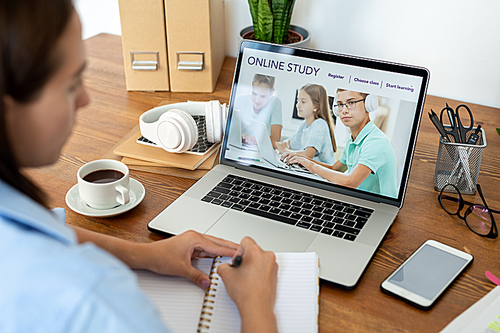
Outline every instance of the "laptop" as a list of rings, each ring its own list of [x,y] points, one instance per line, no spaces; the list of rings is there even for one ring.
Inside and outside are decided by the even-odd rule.
[[[228,144],[236,148],[242,148],[243,146],[242,138],[241,125],[241,120],[240,111],[236,109],[232,109],[232,117],[233,123],[231,127],[230,126],[230,131],[228,135]]]
[[[273,148],[271,140],[270,135],[267,130],[266,124],[256,120],[252,119],[251,121],[257,144],[260,157],[264,161],[276,167],[289,170],[294,170],[299,172],[303,172],[310,173],[306,168],[297,164],[291,164],[289,165],[282,161],[281,160],[281,154],[278,154],[276,150]]]
[[[278,252],[316,252],[320,257],[320,279],[348,289],[355,288],[402,207],[429,78],[429,71],[425,68],[307,49],[300,49],[279,45],[253,41],[242,41],[240,46],[234,75],[225,134],[230,134],[234,124],[240,127],[241,118],[234,122],[234,105],[239,99],[252,94],[252,83],[255,73],[275,78],[273,95],[281,101],[282,136],[292,136],[303,121],[293,117],[296,90],[309,83],[322,85],[330,96],[335,96],[338,88],[377,95],[380,107],[389,110],[383,131],[389,140],[396,156],[397,187],[391,195],[369,190],[355,189],[335,184],[318,176],[286,170],[252,158],[240,159],[242,150],[231,146],[226,135],[222,144],[219,164],[198,181],[149,223],[148,230],[168,235],[176,235],[190,230],[227,239],[239,243],[245,235],[252,237],[263,249]],[[350,147],[338,147],[339,152]]]
[[[243,142],[242,135],[241,117],[239,109],[232,109],[232,126],[230,127],[230,131],[228,137],[228,145],[242,150],[255,151],[257,150],[255,146],[245,142]]]

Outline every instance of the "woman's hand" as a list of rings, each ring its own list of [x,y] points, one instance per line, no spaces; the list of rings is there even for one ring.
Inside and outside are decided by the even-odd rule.
[[[200,257],[233,256],[236,252],[238,245],[232,242],[211,236],[201,234],[194,231],[188,231],[177,236],[147,244],[141,244],[140,262],[141,266],[140,268],[147,269],[160,274],[171,275],[176,275],[186,277],[205,290],[210,284],[209,277],[204,273],[191,265],[191,259]]]
[[[241,242],[241,248],[238,252],[243,253],[241,265],[238,268],[232,267],[228,264],[221,264],[217,270],[225,285],[228,293],[238,307],[242,321],[242,332],[277,332],[276,319],[273,311],[275,302],[277,286],[277,276],[278,266],[276,262],[274,253],[262,250],[251,238],[245,237]]]

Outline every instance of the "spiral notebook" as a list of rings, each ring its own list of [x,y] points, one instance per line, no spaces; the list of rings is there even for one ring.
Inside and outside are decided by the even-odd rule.
[[[217,266],[222,263],[231,263],[231,258],[224,257],[193,260],[193,265],[208,274],[213,284],[206,290],[203,290],[186,278],[160,275],[147,271],[137,270],[138,282],[140,287],[157,307],[165,324],[175,333],[188,332],[239,332],[241,327],[239,312],[235,304],[229,297],[222,281],[216,272]],[[318,331],[319,262],[316,253],[276,253],[276,259],[279,266],[277,293],[274,312],[277,318],[279,332],[298,332],[305,333]]]

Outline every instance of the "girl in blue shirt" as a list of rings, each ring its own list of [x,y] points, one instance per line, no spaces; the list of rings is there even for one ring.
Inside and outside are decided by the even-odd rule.
[[[43,192],[20,171],[25,168],[45,166],[56,162],[74,124],[76,110],[89,102],[82,75],[86,65],[79,18],[70,0],[2,0],[0,4],[0,259],[2,265],[0,301],[0,332],[168,332],[154,307],[142,293],[130,268],[147,269],[161,274],[185,276],[204,289],[209,285],[209,276],[191,266],[191,259],[196,257],[231,256],[242,253],[244,260],[240,267],[232,268],[228,265],[219,265],[218,272],[224,281],[230,296],[239,308],[242,321],[242,332],[277,331],[273,310],[276,292],[277,267],[273,253],[263,251],[249,238],[244,238],[240,245],[231,242],[190,231],[175,237],[147,244],[135,243],[63,224],[65,218],[63,209],[48,210],[49,204]]]
[[[282,154],[282,160],[286,161],[295,156],[301,156],[325,163],[332,164],[335,162],[334,152],[336,151],[336,145],[333,128],[333,122],[328,100],[327,92],[323,86],[315,84],[308,84],[299,89],[297,105],[298,115],[304,119],[295,134],[285,141],[276,143],[276,147]]]

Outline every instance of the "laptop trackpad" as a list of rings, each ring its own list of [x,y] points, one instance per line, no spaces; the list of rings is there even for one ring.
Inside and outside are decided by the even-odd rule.
[[[232,210],[230,210],[220,218],[206,233],[206,234],[215,236],[230,240],[236,243],[240,243],[242,239],[246,236],[253,238],[257,243],[261,247],[265,250],[271,250],[275,252],[304,252],[317,235],[317,233],[271,220],[266,219],[253,215]]]

